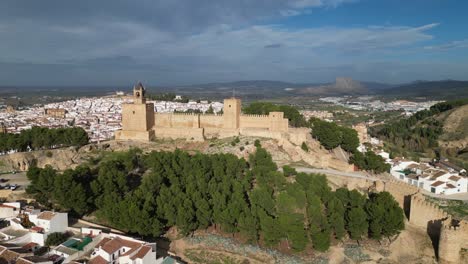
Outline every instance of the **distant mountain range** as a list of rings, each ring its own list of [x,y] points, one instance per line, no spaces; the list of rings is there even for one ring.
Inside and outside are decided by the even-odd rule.
[[[168,87],[166,89],[181,93],[194,92],[198,94],[202,93],[207,95],[211,94],[226,95],[234,94],[239,96],[246,95],[256,98],[264,98],[280,96],[330,96],[353,95],[376,95],[380,96],[401,98],[414,97],[421,97],[447,99],[451,98],[468,97],[468,81],[445,80],[439,81],[416,81],[408,84],[392,85],[383,83],[359,81],[350,78],[338,77],[334,83],[294,83],[278,81],[259,80],[201,84],[184,86]]]
[[[421,97],[437,99],[448,99],[468,97],[468,81],[445,80],[437,81],[416,81],[411,83],[396,85],[374,82],[370,82],[354,80],[350,78],[339,77],[332,83],[296,83],[279,81],[263,80],[255,80],[212,83],[178,86],[160,86],[154,87],[150,85],[147,86],[149,93],[171,92],[189,96],[192,98],[201,98],[220,99],[232,96],[239,96],[248,101],[273,99],[277,98],[292,97],[336,96],[349,95],[372,95],[393,98],[410,98]],[[6,97],[16,95],[23,97],[34,96],[95,96],[115,93],[115,91],[120,90],[129,92],[131,88],[123,86],[119,87],[73,87],[0,87],[0,97]],[[21,90],[21,94],[17,93]]]

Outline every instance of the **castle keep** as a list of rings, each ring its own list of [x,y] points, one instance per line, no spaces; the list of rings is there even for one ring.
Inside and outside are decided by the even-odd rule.
[[[284,118],[284,112],[270,112],[269,115],[245,115],[241,113],[241,100],[237,98],[224,99],[223,115],[206,114],[166,113],[155,113],[153,103],[147,103],[145,97],[145,89],[140,82],[133,89],[133,103],[122,104],[122,130],[116,132],[115,137],[118,140],[137,140],[148,141],[154,138],[182,138],[199,141],[209,138],[219,138],[230,137],[240,135],[265,137],[274,138],[280,138],[289,133],[288,120]]]

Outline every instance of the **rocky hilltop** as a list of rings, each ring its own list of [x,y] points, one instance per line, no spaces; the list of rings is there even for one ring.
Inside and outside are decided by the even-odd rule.
[[[367,94],[368,90],[365,85],[358,81],[354,80],[350,78],[338,77],[334,83],[325,85],[315,86],[308,87],[301,90],[300,93],[311,95],[330,95],[337,94],[335,95],[348,94]]]
[[[45,150],[21,153],[16,153],[8,155],[0,156],[0,171],[26,171],[33,163],[40,167],[50,165],[59,170],[64,170],[68,168],[73,168],[96,157],[107,151],[123,151],[133,147],[139,148],[146,152],[153,151],[173,151],[176,149],[182,149],[193,153],[200,152],[209,154],[222,153],[231,153],[239,157],[243,157],[247,160],[249,155],[255,150],[254,141],[257,139],[261,141],[262,146],[268,150],[272,155],[273,159],[279,166],[292,163],[299,163],[305,166],[310,166],[318,168],[331,168],[344,171],[348,171],[352,170],[352,166],[348,164],[346,160],[342,160],[333,153],[321,148],[320,143],[313,139],[309,136],[307,142],[309,148],[309,152],[305,152],[301,147],[292,143],[288,140],[282,140],[248,137],[240,137],[240,142],[233,145],[233,138],[219,139],[201,142],[194,142],[182,140],[159,140],[155,142],[119,141],[111,141],[99,144],[92,144],[84,146],[80,148],[69,148],[50,150]]]

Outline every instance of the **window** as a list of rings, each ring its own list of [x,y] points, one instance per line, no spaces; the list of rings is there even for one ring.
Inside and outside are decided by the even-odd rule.
[[[431,191],[432,193],[436,193],[436,188],[432,187],[431,186]]]
[[[400,175],[400,179],[404,180],[402,179],[404,179],[404,175]]]
[[[419,187],[422,188],[423,188],[424,183],[420,182],[422,183],[419,183]]]

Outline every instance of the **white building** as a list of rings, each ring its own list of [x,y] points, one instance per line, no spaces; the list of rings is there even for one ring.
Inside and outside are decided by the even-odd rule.
[[[0,204],[0,218],[5,219],[16,218],[20,210],[20,203],[2,203],[4,204]]]
[[[468,178],[465,176],[459,175],[459,173],[454,171],[449,171],[439,168],[435,168],[425,163],[419,163],[412,161],[399,161],[392,164],[391,173],[392,176],[411,185],[413,185],[432,193],[448,195],[452,194],[468,192]]]
[[[139,241],[120,238],[121,237],[106,237],[99,242],[91,254],[89,264],[105,264],[109,263],[116,264],[157,264],[156,253],[156,244],[148,244]]]
[[[61,213],[48,211],[44,211],[38,214],[33,214],[29,215],[29,220],[37,226],[43,229],[44,233],[63,232],[67,231],[68,223],[68,217],[67,213]]]

